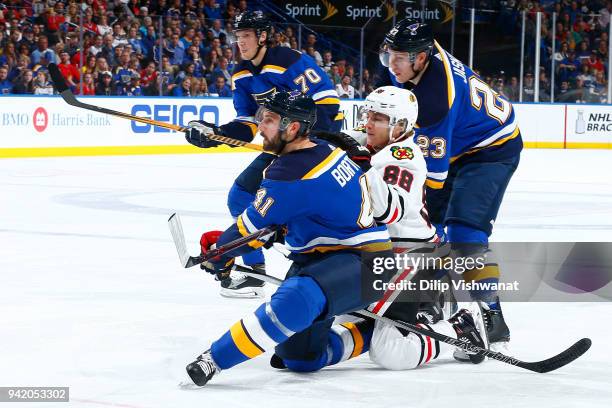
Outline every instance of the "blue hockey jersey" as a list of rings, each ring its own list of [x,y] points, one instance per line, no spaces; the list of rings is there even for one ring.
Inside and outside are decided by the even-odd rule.
[[[399,84],[391,74],[394,85],[411,89],[417,98],[419,106],[418,118],[415,127],[415,140],[423,150],[428,170],[426,184],[429,188],[438,189],[443,187],[451,163],[467,155],[482,161],[493,161],[519,154],[522,148],[522,142],[514,111],[510,102],[493,90],[469,68],[443,49],[436,41],[432,55],[428,66],[417,84]]]
[[[285,225],[287,230],[285,238],[286,247],[295,254],[301,254],[346,249],[364,250],[369,252],[390,249],[391,245],[386,226],[377,226],[374,221],[365,176],[358,166],[351,161],[344,151],[319,140],[313,140],[316,146],[291,152],[276,158],[264,173],[264,179],[254,201],[237,219],[236,223],[221,236],[218,244],[222,245],[241,236],[245,236],[267,226],[276,225]],[[261,246],[263,242],[253,242],[249,245],[253,248]],[[242,255],[241,251],[232,251],[231,256]]]
[[[257,130],[257,126],[254,120],[254,116],[260,104],[269,96],[275,92],[282,91],[298,90],[307,95],[311,96],[317,105],[317,120],[313,128],[330,131],[340,131],[343,117],[339,110],[339,99],[332,83],[325,72],[321,69],[311,57],[300,52],[286,47],[268,48],[261,63],[256,67],[249,61],[243,61],[237,65],[232,74],[233,104],[237,114],[237,119],[221,127],[231,137],[251,142]]]

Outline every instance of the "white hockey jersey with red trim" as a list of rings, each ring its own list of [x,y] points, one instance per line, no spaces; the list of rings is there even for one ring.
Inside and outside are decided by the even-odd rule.
[[[414,242],[426,242],[434,238],[435,228],[430,224],[424,202],[424,188],[427,172],[425,160],[419,147],[413,140],[411,136],[404,139],[388,145],[373,156],[371,161],[372,167],[366,174],[370,190],[375,220],[380,223],[387,224],[388,230],[395,247],[414,246]]]

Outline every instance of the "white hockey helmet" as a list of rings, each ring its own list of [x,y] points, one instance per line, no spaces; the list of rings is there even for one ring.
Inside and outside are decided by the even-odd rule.
[[[389,132],[390,142],[394,141],[393,135],[396,127],[401,126],[402,130],[401,134],[397,138],[412,130],[416,122],[418,114],[418,103],[415,95],[409,90],[403,89],[393,86],[384,86],[376,89],[368,95],[359,110],[358,117],[359,125],[364,127],[368,119],[368,112],[374,112],[383,114],[389,117]]]

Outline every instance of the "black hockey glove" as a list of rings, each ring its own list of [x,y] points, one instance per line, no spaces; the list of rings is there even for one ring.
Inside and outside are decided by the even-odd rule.
[[[329,142],[344,150],[352,161],[356,163],[365,173],[371,168],[370,160],[371,162],[371,153],[366,147],[361,145],[352,137],[342,132],[333,133],[331,132],[317,131],[312,134],[316,138],[328,141]]]
[[[208,138],[208,135],[214,134],[219,135],[224,135],[222,129],[211,123],[203,121],[197,121],[195,120],[188,123],[188,128],[185,132],[187,141],[193,145],[202,148],[208,148],[215,147],[221,144],[221,142],[214,141]]]

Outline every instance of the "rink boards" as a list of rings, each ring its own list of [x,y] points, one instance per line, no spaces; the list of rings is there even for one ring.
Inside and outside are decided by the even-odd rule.
[[[154,154],[177,153],[211,153],[246,150],[224,146],[213,149],[199,149],[187,144],[182,134],[169,130],[68,106],[60,97],[1,97],[0,102],[0,158],[18,157]],[[600,148],[607,149],[612,147],[612,105],[514,104],[525,146],[529,148]],[[230,98],[189,98],[83,97],[85,102],[161,121],[184,125],[194,119],[201,119],[219,124],[232,120],[236,115]],[[356,112],[362,101],[356,100],[345,100],[340,104],[345,117],[344,128],[355,127]]]

